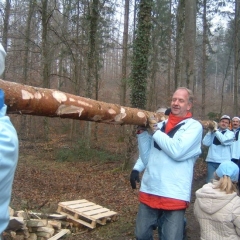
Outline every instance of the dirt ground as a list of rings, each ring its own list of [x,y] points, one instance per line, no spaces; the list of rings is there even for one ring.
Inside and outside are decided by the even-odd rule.
[[[58,161],[54,153],[54,148],[33,145],[20,143],[20,156],[13,187],[11,206],[14,210],[33,210],[37,212],[51,213],[55,213],[59,202],[83,199],[93,202],[114,211],[118,213],[117,221],[109,222],[103,226],[98,225],[95,229],[91,230],[86,227],[76,227],[72,229],[72,235],[67,239],[76,240],[134,240],[134,233],[135,219],[138,207],[138,190],[132,190],[129,181],[129,176],[132,169],[122,171],[120,161],[110,161],[100,162],[96,160],[76,162]],[[191,203],[186,213],[187,221],[187,238],[193,240],[199,239],[199,227],[193,214],[193,205],[195,198],[195,191],[204,184],[205,163],[199,159],[196,164],[195,169]]]

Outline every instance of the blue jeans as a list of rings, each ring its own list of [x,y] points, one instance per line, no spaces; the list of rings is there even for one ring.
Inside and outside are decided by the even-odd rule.
[[[164,240],[179,240],[183,239],[184,225],[184,218],[185,210],[168,210],[154,209],[144,204],[140,203],[136,221],[136,225],[135,234],[137,240],[153,240],[153,228],[154,230],[161,220],[161,229],[159,239]]]
[[[221,163],[207,162],[207,176],[206,183],[212,182],[211,181],[213,178],[214,180],[214,173],[220,164]]]

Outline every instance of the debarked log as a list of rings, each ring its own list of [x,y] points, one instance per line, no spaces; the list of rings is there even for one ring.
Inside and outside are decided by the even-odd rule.
[[[158,118],[158,121],[163,121],[168,117],[161,113],[157,113],[135,108],[126,107],[115,104],[103,102],[67,93],[54,89],[41,88],[22,84],[14,82],[6,81],[0,79],[0,87],[5,93],[5,104],[8,106],[7,111],[8,114],[18,114],[66,118],[89,121],[119,125],[137,125],[146,126],[148,116],[154,116]],[[212,121],[200,121],[203,127],[211,126],[213,125]]]

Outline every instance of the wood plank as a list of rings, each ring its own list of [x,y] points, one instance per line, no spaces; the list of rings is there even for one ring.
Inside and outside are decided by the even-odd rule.
[[[102,219],[100,218],[110,217],[116,215],[117,213],[113,211],[108,211],[110,212],[101,213],[91,217],[94,217],[96,219]]]
[[[61,207],[70,211],[74,211],[76,209],[72,208],[72,206],[63,206],[65,207]],[[92,206],[94,204],[90,203],[84,203],[83,202],[82,207]]]
[[[61,229],[61,222],[56,220],[48,220],[48,224],[52,226],[53,228],[57,229]]]
[[[27,220],[27,226],[30,227],[40,227],[47,226],[47,219],[29,219],[31,220]]]
[[[70,201],[62,202],[61,202],[57,205],[62,205],[63,206],[71,204],[75,204],[85,202],[89,202],[87,200],[83,199],[79,200]]]
[[[45,232],[51,234],[52,237],[54,233],[54,228],[52,227],[39,227],[35,230],[38,232]]]
[[[83,212],[87,211],[94,210],[102,208],[102,206],[98,205],[93,205],[95,206],[90,206],[84,207],[80,209],[79,210],[79,211]],[[78,209],[76,210],[78,211]]]
[[[58,239],[66,234],[70,234],[70,230],[66,229],[62,229],[61,231],[50,238],[47,240],[57,240]]]
[[[84,212],[84,214],[94,217],[94,215],[101,213],[104,213],[109,211],[109,209],[105,208],[100,208],[102,209],[98,209],[90,211]]]
[[[85,202],[87,203],[78,204],[70,205],[64,207],[68,207],[74,209],[81,208],[87,206],[92,206],[97,205],[91,202]]]
[[[65,212],[59,212],[62,214],[66,214],[68,218],[72,219],[74,221],[79,223],[92,229],[96,227],[96,221],[92,221],[92,223],[91,224],[80,219],[77,219],[72,216],[72,215],[64,213]],[[89,219],[90,221],[92,220],[90,219]]]

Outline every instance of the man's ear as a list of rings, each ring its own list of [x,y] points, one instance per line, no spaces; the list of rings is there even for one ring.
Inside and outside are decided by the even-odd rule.
[[[189,102],[187,108],[188,111],[192,108],[192,104],[193,103]]]

